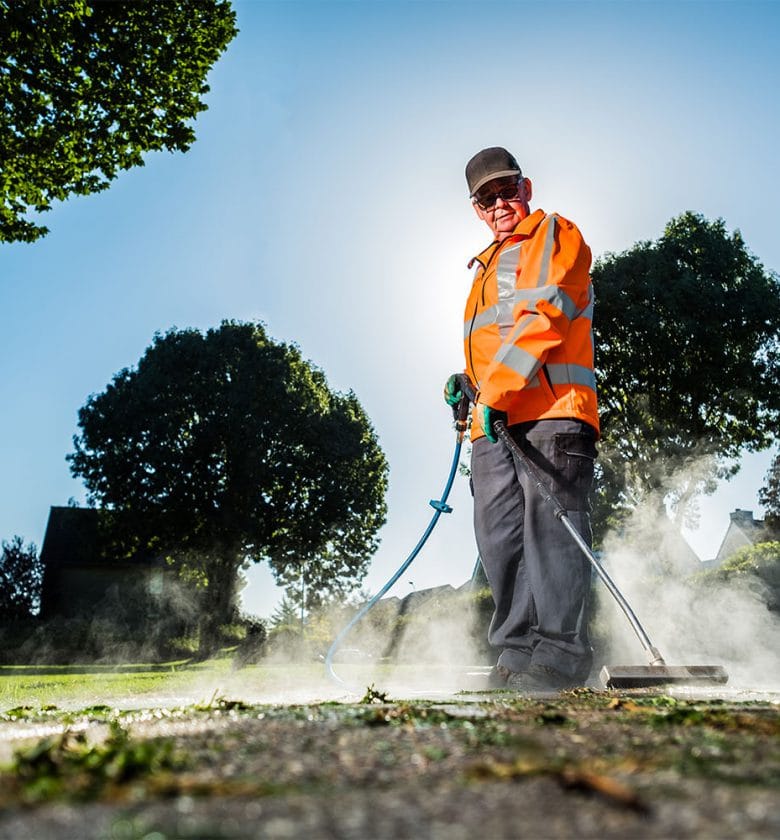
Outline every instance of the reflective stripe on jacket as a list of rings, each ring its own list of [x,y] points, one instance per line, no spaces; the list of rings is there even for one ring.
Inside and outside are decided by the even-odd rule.
[[[593,291],[589,275],[591,253],[576,226],[564,218],[537,210],[520,222],[511,236],[501,243],[494,243],[475,259],[479,265],[466,306],[464,329],[466,372],[477,387],[481,402],[507,413],[509,424],[548,418],[577,418],[599,430],[596,396],[592,329]],[[471,439],[484,435],[475,413],[472,419]]]

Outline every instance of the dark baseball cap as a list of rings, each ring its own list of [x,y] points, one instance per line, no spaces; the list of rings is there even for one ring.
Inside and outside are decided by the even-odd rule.
[[[495,179],[514,175],[521,176],[522,172],[514,156],[503,147],[490,147],[479,152],[467,163],[465,172],[470,196],[474,195],[484,184]]]

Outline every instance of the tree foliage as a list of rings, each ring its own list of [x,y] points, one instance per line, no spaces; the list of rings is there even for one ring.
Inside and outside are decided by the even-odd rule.
[[[46,233],[48,229],[25,216],[50,209],[53,201],[104,190],[120,171],[144,164],[143,153],[159,150],[186,151],[196,138],[191,122],[206,107],[202,98],[208,91],[205,76],[236,33],[235,16],[228,0],[167,0],[163,2],[130,2],[126,0],[0,0],[2,62],[0,66],[0,145],[2,149],[0,241],[33,241]]]
[[[287,631],[300,632],[301,628],[301,620],[300,607],[289,597],[285,595],[275,609],[271,616],[269,623],[272,630],[283,630]]]
[[[729,234],[722,220],[710,221],[690,211],[670,221],[658,241],[641,242],[622,254],[609,254],[595,263],[592,273],[597,302],[595,323],[596,359],[603,438],[595,522],[602,533],[609,519],[619,519],[622,512],[654,494],[673,506],[681,522],[692,512],[691,503],[699,493],[714,491],[716,479],[729,477],[737,471],[740,452],[761,450],[771,444],[780,416],[780,282],[747,248],[738,230]]]
[[[191,328],[157,335],[135,368],[119,371],[103,393],[91,396],[79,413],[80,436],[74,438],[75,452],[68,456],[73,474],[84,479],[91,500],[114,513],[112,527],[123,552],[149,548],[164,553],[205,592],[209,615],[215,624],[230,614],[238,570],[248,562],[267,561],[281,586],[297,583],[305,561],[308,587],[333,595],[351,590],[364,576],[386,513],[387,464],[369,421],[355,395],[330,391],[323,373],[304,360],[295,346],[271,341],[261,324],[226,322],[204,334]]]
[[[765,484],[759,491],[759,501],[765,510],[765,524],[774,532],[780,534],[780,451],[773,458],[765,479]]]
[[[780,611],[780,541],[768,541],[739,549],[719,567],[698,573],[694,579],[705,586],[714,586],[725,583],[743,585],[761,595],[770,609],[776,612]]]
[[[16,536],[9,542],[3,540],[0,558],[0,618],[13,620],[27,617],[37,613],[40,605],[43,571],[43,567],[35,545],[31,543],[25,548],[21,537]]]

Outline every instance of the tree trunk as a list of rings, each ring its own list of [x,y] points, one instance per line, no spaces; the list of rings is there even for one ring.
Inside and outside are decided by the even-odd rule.
[[[238,566],[238,562],[234,559],[221,557],[213,561],[209,566],[208,585],[201,597],[199,624],[199,645],[198,658],[202,660],[214,655],[220,648],[222,640],[219,629],[221,625],[229,623],[232,617]]]

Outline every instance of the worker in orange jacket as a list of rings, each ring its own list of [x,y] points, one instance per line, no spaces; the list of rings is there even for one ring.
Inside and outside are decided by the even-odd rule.
[[[592,330],[593,295],[589,272],[592,254],[575,225],[560,216],[529,208],[533,187],[507,149],[495,147],[482,150],[469,161],[465,173],[475,214],[492,230],[493,242],[469,263],[477,268],[464,315],[465,370],[478,392],[471,425],[475,533],[482,563],[496,604],[488,635],[489,643],[500,652],[489,683],[525,691],[556,690],[584,683],[593,661],[587,630],[590,569],[586,560],[524,471],[518,468],[508,448],[498,443],[493,426],[498,418],[544,476],[549,490],[561,499],[574,526],[590,542],[588,495],[592,482],[599,426],[595,385]],[[453,406],[461,399],[460,389],[454,373],[445,386],[445,400]]]

